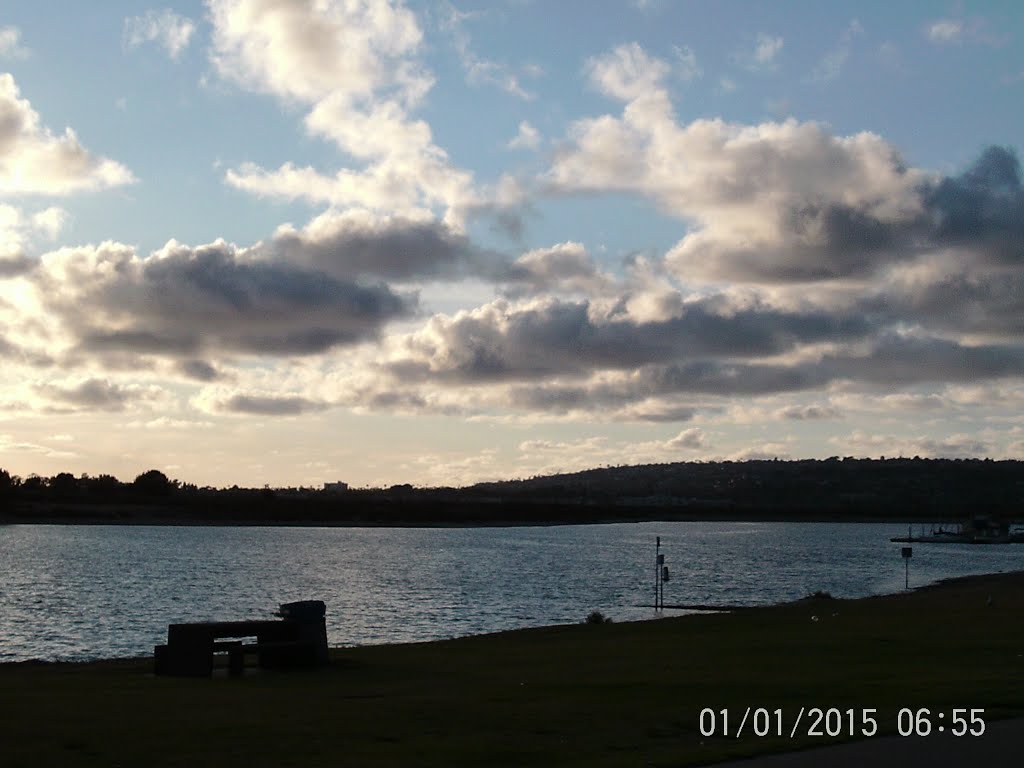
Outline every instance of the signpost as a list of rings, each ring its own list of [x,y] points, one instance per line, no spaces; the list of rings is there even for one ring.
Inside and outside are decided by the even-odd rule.
[[[906,546],[901,548],[901,552],[905,565],[905,589],[909,590],[909,562],[912,555],[912,547]]]
[[[661,543],[659,535],[656,540],[655,585],[654,583],[655,599],[654,604],[655,610],[664,610],[664,583],[670,579],[669,568],[665,564],[665,555],[660,552]]]

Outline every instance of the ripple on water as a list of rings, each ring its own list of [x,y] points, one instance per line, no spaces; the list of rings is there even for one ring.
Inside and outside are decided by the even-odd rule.
[[[148,655],[165,637],[168,622],[270,617],[280,602],[314,598],[328,603],[328,639],[334,646],[427,640],[531,626],[578,622],[596,608],[617,621],[651,618],[654,566],[654,537],[659,534],[673,577],[664,590],[668,604],[768,604],[824,590],[840,598],[902,590],[904,573],[898,545],[888,539],[906,531],[902,526],[873,524],[736,523],[645,523],[590,526],[458,529],[159,527],[133,526],[3,526],[0,531],[5,570],[0,589],[0,660],[73,659]],[[1024,569],[1024,547],[943,547],[915,546],[911,569],[912,586],[956,575]]]

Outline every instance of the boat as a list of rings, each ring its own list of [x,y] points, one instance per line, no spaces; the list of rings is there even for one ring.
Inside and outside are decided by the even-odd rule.
[[[932,525],[928,533],[924,532],[923,526],[919,535],[913,535],[912,526],[908,526],[908,535],[890,538],[891,542],[908,543],[1001,544],[1010,543],[1024,543],[1024,529],[1017,527],[1011,530],[1009,522],[986,515],[977,515],[964,523]]]

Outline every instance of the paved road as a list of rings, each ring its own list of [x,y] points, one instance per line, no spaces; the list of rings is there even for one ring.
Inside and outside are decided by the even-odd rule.
[[[975,766],[987,768],[1020,768],[1024,763],[1024,718],[987,723],[985,735],[978,737],[954,737],[948,734],[936,734],[925,738],[889,736],[789,753],[716,764],[715,768],[863,768],[909,768],[913,766],[927,766],[931,768],[960,768],[964,766]]]

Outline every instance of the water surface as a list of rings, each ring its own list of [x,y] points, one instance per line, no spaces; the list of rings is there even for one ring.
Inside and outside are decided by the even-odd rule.
[[[905,584],[899,544],[889,543],[889,537],[907,533],[904,526],[875,524],[765,523],[635,523],[607,525],[499,528],[376,528],[61,526],[26,525],[0,526],[0,661],[31,659],[79,659],[149,655],[172,622],[270,617],[280,602],[320,598],[327,603],[328,636],[332,646],[428,640],[515,628],[578,622],[595,609],[618,621],[651,618],[653,594],[655,536],[660,534],[672,577],[665,589],[666,603],[759,604],[795,599],[820,589],[842,598],[897,591]],[[1024,569],[1024,546],[916,545],[910,566],[911,587],[949,576]]]

